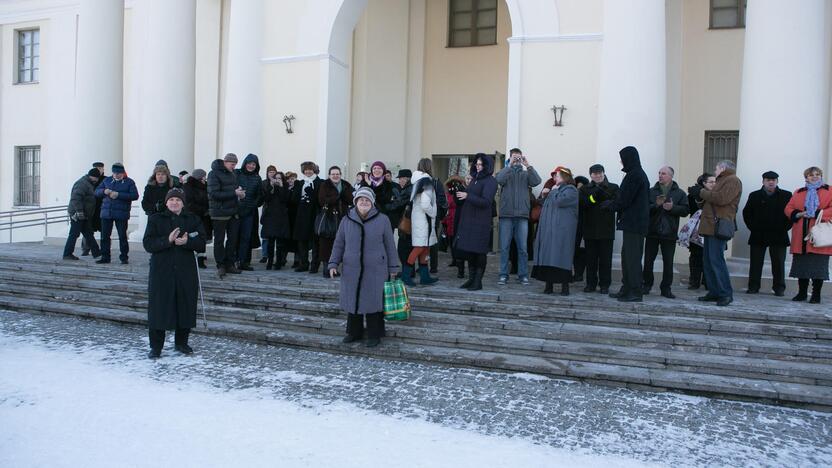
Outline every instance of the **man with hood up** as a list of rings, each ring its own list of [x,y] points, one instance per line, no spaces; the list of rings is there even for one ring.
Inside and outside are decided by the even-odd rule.
[[[262,206],[264,197],[262,180],[259,174],[260,167],[258,156],[249,153],[244,159],[241,168],[237,169],[237,180],[245,195],[239,202],[238,211],[240,222],[239,245],[237,256],[240,270],[253,270],[251,264],[252,249],[259,248],[260,244],[259,235],[256,228],[259,224],[258,213],[258,207]]]
[[[617,229],[623,231],[623,242],[621,251],[622,273],[622,285],[619,292],[609,294],[621,302],[642,302],[642,260],[645,238],[648,232],[649,216],[648,194],[650,186],[648,179],[641,166],[639,154],[635,147],[628,146],[619,151],[622,165],[622,171],[626,173],[615,199],[602,202],[602,208],[617,212],[618,217],[617,222]]]

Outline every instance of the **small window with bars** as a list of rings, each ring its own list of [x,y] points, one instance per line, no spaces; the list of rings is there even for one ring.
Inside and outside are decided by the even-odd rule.
[[[40,38],[39,29],[32,29],[28,30],[17,30],[17,69],[16,84],[36,83],[39,82],[39,59]]]
[[[720,29],[745,28],[745,20],[747,0],[710,0],[710,29]]]
[[[15,170],[16,174],[15,201],[15,206],[40,206],[40,146],[21,146],[16,148],[16,165]]]
[[[736,164],[738,152],[738,141],[739,131],[705,131],[704,167],[703,165],[704,172],[713,173],[718,162],[725,160],[730,160]]]
[[[490,45],[497,44],[497,0],[450,0],[448,47],[464,47]]]

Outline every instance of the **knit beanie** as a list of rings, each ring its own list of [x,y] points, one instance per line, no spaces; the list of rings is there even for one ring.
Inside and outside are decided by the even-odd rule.
[[[357,203],[358,198],[362,197],[367,198],[375,205],[375,192],[371,188],[367,187],[362,187],[354,192],[353,199],[354,203]]]
[[[171,198],[179,198],[183,203],[185,200],[185,194],[183,190],[179,188],[171,188],[166,194],[165,199],[165,203]]]

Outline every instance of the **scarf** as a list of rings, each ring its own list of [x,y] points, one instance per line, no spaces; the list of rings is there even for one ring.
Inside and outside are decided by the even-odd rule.
[[[671,183],[665,186],[666,185],[659,184],[661,193],[666,199],[672,187],[672,181]]]
[[[308,177],[304,175],[299,175],[299,180],[303,181],[303,186],[301,190],[301,198],[306,201],[309,197],[307,192],[307,188],[310,187],[314,188],[313,184],[316,176]]]
[[[333,184],[335,187],[339,195],[341,194],[342,190],[342,185],[343,187],[342,181],[338,180],[340,181],[336,184]]]
[[[384,181],[384,176],[382,173],[382,177],[376,178],[370,173],[371,174],[368,174],[370,179],[371,187],[377,187],[381,185]]]
[[[804,205],[807,217],[814,217],[816,213],[819,206],[819,199],[817,191],[823,184],[823,179],[814,184],[807,183],[806,186],[807,190],[807,194]]]

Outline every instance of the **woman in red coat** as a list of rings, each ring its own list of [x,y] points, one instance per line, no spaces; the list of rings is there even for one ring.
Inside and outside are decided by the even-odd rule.
[[[798,279],[799,291],[792,301],[803,301],[807,299],[809,279],[812,281],[812,293],[809,303],[820,303],[820,295],[823,282],[829,279],[829,257],[832,253],[832,246],[826,247],[817,247],[809,240],[804,239],[817,221],[817,217],[822,210],[822,222],[829,222],[832,217],[832,193],[828,185],[824,184],[822,179],[823,171],[817,167],[810,167],[803,172],[806,182],[805,187],[796,190],[784,211],[793,223],[791,231],[791,251],[793,255],[791,270],[789,276]]]

